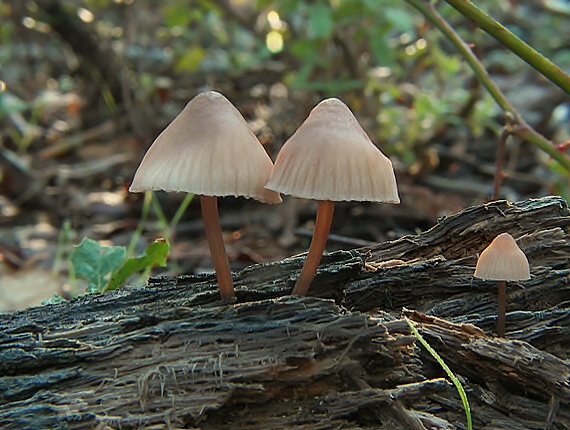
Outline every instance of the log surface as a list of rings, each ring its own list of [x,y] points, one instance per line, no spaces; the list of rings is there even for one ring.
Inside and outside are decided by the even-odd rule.
[[[424,337],[462,381],[470,402],[475,429],[570,429],[570,212],[563,199],[549,197],[513,203],[501,201],[473,207],[443,219],[429,231],[365,249],[330,253],[324,257],[307,299],[289,296],[305,256],[249,267],[235,275],[237,303],[220,302],[214,276],[185,276],[177,278],[151,278],[146,288],[128,288],[108,294],[87,296],[69,302],[0,315],[0,429],[166,428],[243,429],[275,428],[338,429],[466,429],[465,414],[459,396],[441,368],[412,335],[404,316],[410,319]],[[494,337],[497,285],[472,277],[477,254],[503,231],[514,236],[531,263],[531,280],[508,285],[507,339]]]

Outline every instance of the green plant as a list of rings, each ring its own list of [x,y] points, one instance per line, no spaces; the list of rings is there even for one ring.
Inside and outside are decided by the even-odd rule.
[[[144,253],[138,257],[126,258],[126,248],[122,246],[101,246],[98,242],[85,237],[80,244],[75,246],[70,256],[76,278],[83,279],[88,282],[87,293],[95,293],[115,290],[123,285],[131,275],[139,271],[147,271],[156,266],[165,267],[170,247],[168,240],[161,238],[157,239],[147,247]]]
[[[169,222],[154,192],[152,191],[145,191],[140,218],[136,229],[127,248],[127,256],[131,255],[141,237],[150,212],[151,207],[158,220],[158,229],[161,236],[166,238],[170,243],[172,236],[174,230],[184,214],[186,210],[194,198],[194,194],[186,194],[172,218]]]
[[[72,247],[73,233],[71,226],[71,223],[69,219],[65,219],[62,223],[59,233],[58,237],[56,251],[52,271],[55,275],[56,274],[60,273],[61,269],[64,264],[64,260],[67,264],[68,261],[66,257]]]
[[[428,21],[440,30],[445,37],[450,41],[461,54],[472,69],[477,78],[504,112],[506,119],[506,124],[504,128],[505,137],[498,145],[505,145],[507,135],[513,135],[532,144],[551,156],[555,160],[568,172],[570,172],[570,157],[560,152],[552,143],[529,126],[491,78],[485,67],[475,55],[471,49],[448,22],[440,15],[434,5],[420,0],[406,0],[409,4],[423,14]],[[566,91],[570,90],[570,77],[547,59],[516,37],[500,24],[481,11],[468,1],[459,2],[448,0],[450,4],[462,13],[475,21],[486,31],[495,37],[516,54]],[[501,175],[502,169],[500,159],[497,165],[497,175]]]
[[[482,29],[497,40],[543,75],[557,85],[567,93],[570,93],[570,77],[551,61],[519,38],[505,27],[480,9],[473,2],[462,0],[447,0],[445,1],[462,14],[474,22]]]
[[[458,378],[454,374],[441,357],[429,344],[422,336],[411,321],[407,317],[403,317],[414,335],[418,340],[434,358],[443,369],[451,380],[455,386],[461,399],[465,411],[468,429],[472,430],[472,420],[470,408],[466,393]]]
[[[96,293],[110,291],[120,288],[129,278],[137,272],[143,272],[141,277],[147,277],[152,268],[157,266],[164,267],[170,250],[170,241],[173,231],[193,199],[193,194],[186,194],[173,217],[169,222],[164,213],[157,198],[152,191],[147,191],[145,195],[139,222],[128,246],[102,246],[96,241],[85,237],[79,245],[75,245],[67,257],[73,234],[69,220],[65,220],[60,231],[53,269],[54,273],[59,273],[65,260],[69,263],[69,282],[73,285],[75,279],[82,279],[88,282],[87,293]],[[156,215],[158,222],[158,230],[165,238],[157,239],[147,247],[143,253],[136,257],[132,257],[135,248],[140,240],[151,209]],[[64,298],[57,294],[49,300],[43,302],[43,304],[63,302]],[[73,291],[72,296],[78,295]]]

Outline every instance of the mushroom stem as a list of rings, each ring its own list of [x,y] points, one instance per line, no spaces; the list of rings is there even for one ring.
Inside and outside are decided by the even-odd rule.
[[[498,281],[498,303],[497,326],[497,333],[499,337],[505,337],[506,325],[506,281]]]
[[[229,262],[225,249],[219,218],[217,199],[215,196],[206,196],[200,195],[201,209],[204,227],[211,255],[216,273],[218,284],[222,298],[235,297]]]
[[[305,296],[315,275],[323,253],[328,237],[332,221],[334,208],[334,202],[326,200],[324,201],[319,201],[314,232],[308,254],[300,275],[292,292],[293,295]]]

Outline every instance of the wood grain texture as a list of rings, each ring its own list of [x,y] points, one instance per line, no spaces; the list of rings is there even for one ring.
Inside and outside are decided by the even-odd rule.
[[[470,399],[475,429],[570,429],[570,343],[570,212],[562,198],[550,197],[514,203],[496,202],[471,208],[442,220],[428,232],[363,249],[325,254],[309,294],[314,297],[301,298],[288,296],[303,265],[303,255],[247,268],[234,276],[237,303],[220,302],[214,275],[150,279],[147,288],[128,288],[108,294],[87,296],[68,303],[39,307],[0,316],[0,429],[168,428],[239,429],[279,428],[320,429],[441,429],[466,428],[463,409],[457,393],[437,363],[416,342],[402,316],[406,315],[461,379]],[[532,280],[507,285],[507,339],[494,338],[497,285],[472,277],[477,255],[496,234],[507,231],[515,237],[531,263]]]

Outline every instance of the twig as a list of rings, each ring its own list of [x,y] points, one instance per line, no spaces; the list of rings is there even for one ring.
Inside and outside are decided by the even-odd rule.
[[[53,144],[37,152],[37,156],[43,159],[55,158],[64,154],[86,143],[87,141],[113,135],[119,127],[121,127],[125,120],[125,118],[120,117],[117,119],[110,119],[94,127],[65,137]]]
[[[570,77],[552,62],[523,41],[498,22],[481,10],[469,0],[444,0],[451,6],[467,18],[473,21],[483,30],[505,46],[511,51],[522,59],[566,92],[570,94]]]
[[[499,200],[500,186],[505,176],[503,172],[504,156],[507,141],[510,134],[508,130],[504,129],[501,138],[497,153],[496,161],[495,165],[496,165],[494,177],[494,181],[493,200]]]
[[[508,125],[510,133],[538,147],[548,154],[562,166],[566,170],[570,173],[570,158],[556,149],[552,143],[533,129],[522,119],[517,111],[514,107],[508,100],[491,78],[482,64],[467,45],[450,25],[438,13],[435,8],[431,3],[420,0],[406,0],[410,5],[419,11],[444,34],[447,39],[454,44],[454,45],[463,56],[477,77],[507,116],[507,119],[512,119]]]

